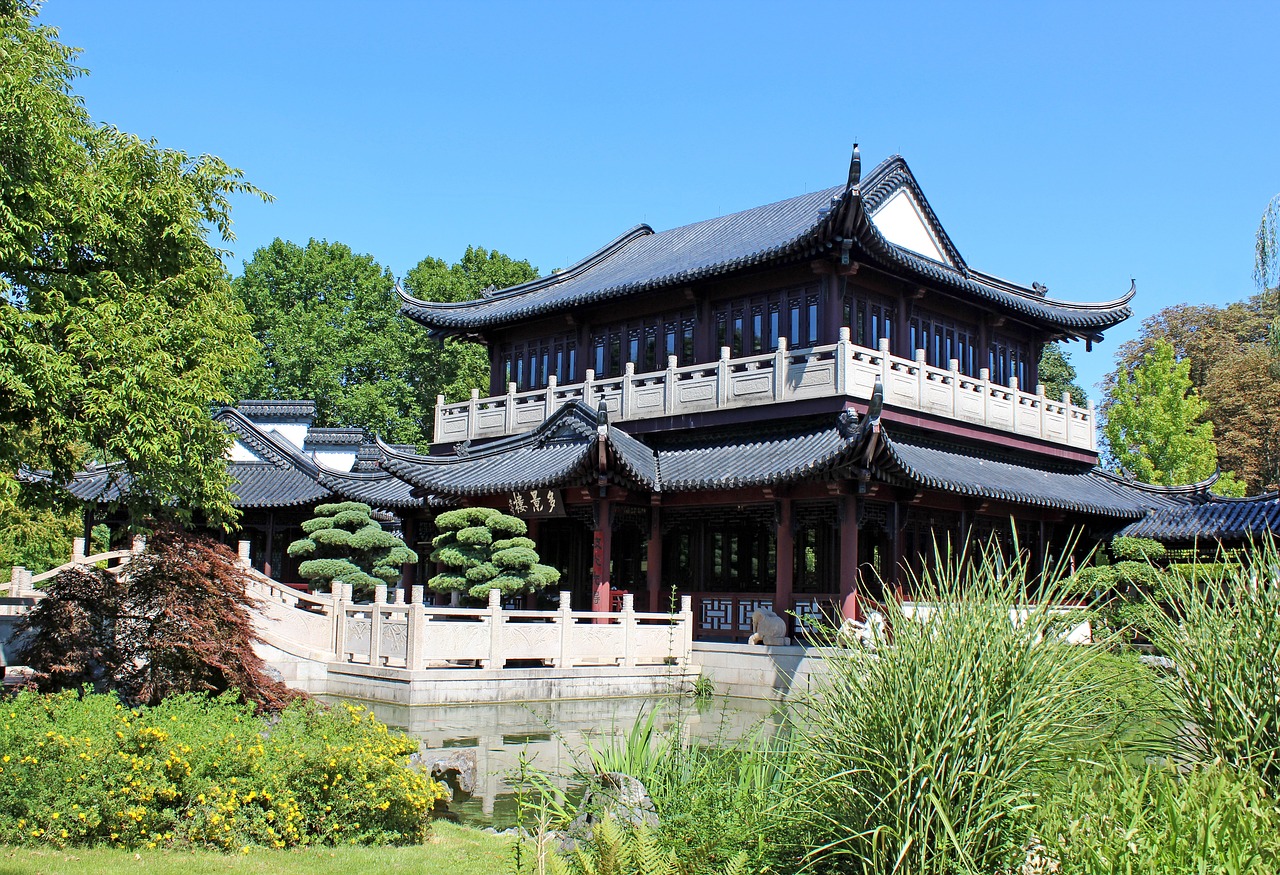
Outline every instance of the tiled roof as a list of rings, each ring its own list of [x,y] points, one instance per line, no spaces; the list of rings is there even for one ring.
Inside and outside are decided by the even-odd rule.
[[[689,491],[701,489],[724,489],[769,485],[806,479],[823,474],[838,462],[861,439],[844,437],[838,428],[827,425],[797,432],[742,439],[727,438],[697,446],[658,450],[658,461],[663,491]]]
[[[1193,493],[1183,489],[1165,490],[1130,483],[1095,469],[1061,466],[1047,466],[1000,456],[978,448],[948,446],[884,434],[876,460],[878,473],[919,485],[963,495],[1070,511],[1133,519],[1141,517],[1152,507],[1166,507],[1190,500]]]
[[[364,429],[357,427],[331,427],[321,428],[311,427],[307,432],[305,440],[307,444],[350,446],[358,446],[366,440],[366,435]]]
[[[316,414],[316,403],[311,400],[281,400],[255,399],[241,401],[235,406],[239,411],[251,419],[259,419],[263,418],[276,419],[286,418],[312,421]]]
[[[649,290],[678,285],[788,258],[829,252],[848,239],[851,257],[877,263],[907,275],[930,281],[960,296],[974,298],[1059,331],[1090,336],[1127,318],[1133,290],[1119,300],[1098,304],[1082,304],[1048,299],[1043,293],[970,270],[941,230],[939,236],[954,265],[932,261],[890,243],[875,226],[869,214],[889,193],[909,186],[932,221],[937,222],[902,158],[895,156],[882,163],[858,184],[840,186],[658,233],[646,225],[637,226],[567,270],[465,302],[433,303],[403,294],[402,313],[429,327],[447,332],[466,333]]]
[[[320,475],[320,483],[334,493],[348,499],[364,502],[374,507],[391,508],[420,507],[424,500],[413,495],[413,486],[385,471],[367,472],[337,473],[322,471]]]
[[[1241,541],[1267,533],[1280,534],[1280,494],[1273,492],[1257,496],[1237,499],[1214,496],[1202,504],[1170,507],[1158,510],[1121,530],[1123,535],[1148,538],[1168,542],[1186,542],[1202,539],[1229,541]]]
[[[267,462],[241,462],[228,463],[228,470],[235,481],[230,490],[236,495],[233,505],[240,508],[269,508],[305,505],[331,497],[331,492],[310,475],[293,467],[280,467]]]

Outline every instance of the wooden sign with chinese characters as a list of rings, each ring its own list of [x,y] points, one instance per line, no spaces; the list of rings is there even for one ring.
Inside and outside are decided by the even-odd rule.
[[[508,499],[509,514],[522,518],[565,517],[565,512],[563,502],[558,490],[548,489],[534,489],[510,493]]]

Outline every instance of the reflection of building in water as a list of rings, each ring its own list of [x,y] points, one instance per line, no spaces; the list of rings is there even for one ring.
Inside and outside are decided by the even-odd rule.
[[[684,696],[662,700],[648,699],[578,700],[521,704],[441,706],[403,706],[367,704],[378,719],[420,739],[423,750],[462,749],[476,752],[476,791],[472,800],[451,807],[465,819],[480,820],[504,827],[514,822],[514,788],[508,779],[519,772],[522,757],[529,766],[554,777],[565,788],[576,770],[590,771],[585,741],[589,737],[598,748],[604,738],[624,736],[637,719],[654,707],[663,708],[657,726],[666,731],[678,720],[687,742],[737,739],[764,723],[776,722],[776,705],[763,700],[715,698],[707,708]]]

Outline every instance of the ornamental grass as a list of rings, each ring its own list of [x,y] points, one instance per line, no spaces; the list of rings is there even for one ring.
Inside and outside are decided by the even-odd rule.
[[[345,705],[329,708],[313,702],[296,702],[271,719],[260,717],[233,692],[214,698],[191,694],[174,696],[151,708],[127,708],[115,696],[66,692],[46,696],[26,690],[0,704],[0,843],[66,846],[97,844],[131,848],[200,847],[230,850],[253,846],[284,848],[313,845],[414,843],[426,838],[431,809],[444,795],[444,787],[406,762],[418,745],[404,734],[390,731],[362,708]]]
[[[816,678],[814,692],[795,712],[792,800],[779,814],[775,832],[779,870],[868,873],[1014,872],[1024,859],[1029,823],[1038,803],[1073,760],[1126,733],[1132,715],[1117,714],[1097,649],[1068,645],[1061,638],[1071,620],[1050,607],[1061,603],[1060,574],[1051,572],[1035,584],[1034,605],[1028,597],[1032,581],[1026,560],[1007,560],[997,549],[987,549],[977,556],[939,556],[910,586],[917,599],[935,606],[927,616],[911,616],[909,606],[893,598],[883,607],[892,641],[873,652],[829,643],[825,672]]]

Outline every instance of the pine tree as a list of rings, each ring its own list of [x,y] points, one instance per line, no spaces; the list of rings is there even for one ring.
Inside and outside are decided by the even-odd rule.
[[[504,595],[534,592],[559,583],[560,571],[540,563],[535,543],[526,536],[527,526],[524,521],[491,508],[478,507],[458,509],[440,514],[435,521],[440,534],[433,538],[431,560],[443,564],[447,570],[431,578],[428,585],[437,592],[466,592],[474,598],[486,598],[490,590],[497,589]]]
[[[299,574],[320,589],[328,589],[335,580],[352,585],[357,594],[368,597],[379,583],[393,584],[401,576],[401,565],[417,563],[417,556],[400,538],[383,530],[380,524],[372,518],[369,506],[358,501],[318,505],[315,510],[316,517],[303,523],[302,528],[306,536],[291,543],[287,550],[290,557],[305,558],[299,567]]]

